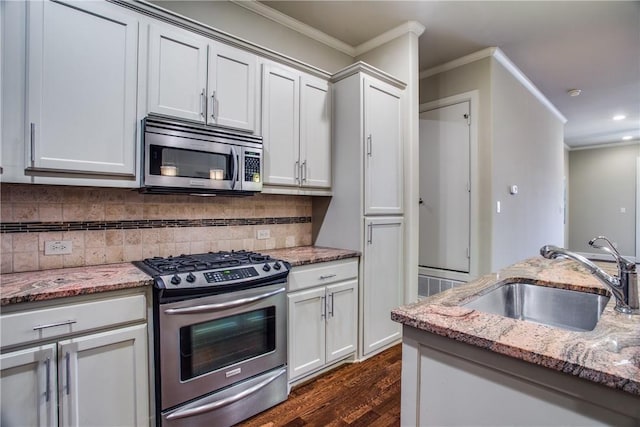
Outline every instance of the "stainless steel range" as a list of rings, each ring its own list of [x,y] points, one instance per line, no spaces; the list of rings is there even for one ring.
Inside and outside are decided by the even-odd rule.
[[[286,350],[286,282],[290,267],[289,263],[252,252],[239,251],[200,254],[163,258],[150,258],[134,264],[154,277],[154,329],[155,343],[157,424],[163,426],[225,426],[234,424],[287,399]]]

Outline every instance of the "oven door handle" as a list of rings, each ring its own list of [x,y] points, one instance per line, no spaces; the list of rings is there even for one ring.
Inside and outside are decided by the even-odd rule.
[[[216,401],[205,404],[200,406],[178,410],[166,416],[166,420],[180,419],[195,416],[212,411],[236,402],[248,396],[257,392],[268,385],[282,375],[286,373],[286,368],[283,368],[274,373],[263,381],[235,395]]]
[[[169,315],[180,314],[193,314],[205,312],[225,310],[252,303],[278,294],[286,291],[285,286],[276,290],[256,296],[235,300],[223,303],[202,305],[190,307],[178,308],[173,308],[164,310],[164,313]]]

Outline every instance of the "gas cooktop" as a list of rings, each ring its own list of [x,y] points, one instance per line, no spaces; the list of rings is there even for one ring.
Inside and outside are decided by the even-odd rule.
[[[286,278],[291,266],[285,261],[274,259],[267,255],[248,251],[227,251],[198,254],[148,258],[142,261],[134,262],[136,266],[154,278],[156,288],[169,290],[173,289],[198,288],[210,288],[219,287],[232,288],[234,285],[244,287],[265,282],[270,282],[275,279]]]

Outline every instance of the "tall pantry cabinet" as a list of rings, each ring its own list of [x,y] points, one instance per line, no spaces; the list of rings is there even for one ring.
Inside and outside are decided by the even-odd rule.
[[[390,311],[403,303],[403,235],[404,231],[403,208],[403,149],[402,98],[405,84],[364,63],[357,63],[335,74],[333,81],[334,112],[333,117],[334,141],[332,162],[334,170],[334,182],[333,197],[324,203],[318,201],[314,208],[314,215],[320,218],[315,245],[341,247],[360,251],[362,255],[360,267],[359,317],[360,357],[367,357],[402,338],[400,325],[390,320]]]

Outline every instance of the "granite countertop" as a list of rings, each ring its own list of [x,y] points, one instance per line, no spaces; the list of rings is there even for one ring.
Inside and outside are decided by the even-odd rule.
[[[587,332],[574,332],[478,311],[460,306],[498,286],[507,279],[530,281],[540,285],[605,294],[609,294],[604,285],[575,262],[568,260],[549,260],[538,257],[520,262],[498,272],[487,275],[463,285],[432,296],[416,303],[400,307],[392,311],[391,320],[422,330],[582,378],[636,395],[640,395],[640,315],[626,315],[614,311],[615,299],[611,297],[595,329]],[[615,263],[609,267],[615,271]]]
[[[0,307],[19,303],[48,300],[132,288],[151,286],[153,282],[149,276],[130,263],[120,263],[104,265],[4,274],[0,277]],[[309,246],[264,251],[260,252],[291,262],[291,266],[295,266],[354,257],[361,255],[356,251]]]

